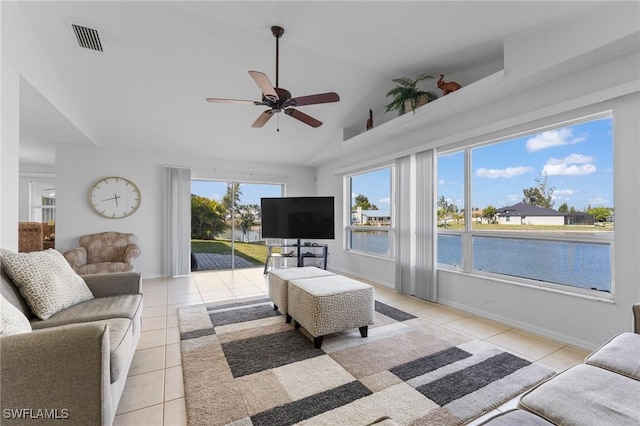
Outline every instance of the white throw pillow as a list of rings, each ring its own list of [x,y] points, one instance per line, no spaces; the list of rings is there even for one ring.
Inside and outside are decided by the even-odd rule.
[[[6,301],[5,297],[0,295],[0,336],[7,336],[19,334],[28,333],[32,331],[31,324],[25,315],[7,300]]]
[[[36,316],[42,319],[46,319],[59,312],[69,307],[93,298],[93,295],[82,278],[73,270],[61,253],[53,249],[44,251],[24,253],[16,253],[4,252],[0,253],[0,257],[7,271]]]

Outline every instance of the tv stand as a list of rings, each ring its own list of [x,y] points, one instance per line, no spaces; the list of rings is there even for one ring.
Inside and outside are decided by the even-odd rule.
[[[267,245],[267,257],[264,269],[264,274],[267,274],[270,264],[273,259],[286,259],[295,256],[290,256],[286,255],[287,249],[295,248],[296,267],[305,267],[305,259],[321,259],[323,269],[327,270],[328,247],[327,245],[315,244],[301,244],[300,239],[298,239],[296,244],[283,244]],[[273,253],[273,248],[281,248],[281,253]]]

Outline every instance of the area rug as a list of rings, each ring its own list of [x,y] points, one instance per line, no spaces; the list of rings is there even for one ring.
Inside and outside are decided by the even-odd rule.
[[[387,415],[400,425],[461,425],[493,409],[554,374],[549,370],[506,352],[487,342],[474,339],[380,302],[376,301],[375,325],[369,327],[368,337],[362,338],[357,329],[326,336],[321,349],[315,349],[311,338],[303,328],[297,329],[275,310],[269,300],[255,298],[180,308],[178,314],[187,415],[190,426],[231,424],[235,426],[264,425],[365,425]]]

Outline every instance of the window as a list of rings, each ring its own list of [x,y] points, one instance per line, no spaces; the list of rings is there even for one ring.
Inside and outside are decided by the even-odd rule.
[[[55,188],[52,182],[46,181],[30,181],[30,220],[36,222],[46,222],[51,224],[55,222],[56,217],[55,210]]]
[[[386,167],[346,177],[349,199],[346,204],[348,208],[347,215],[350,219],[346,228],[347,250],[388,257],[393,257],[393,245],[392,188],[393,166]]]
[[[612,253],[614,234],[612,117],[609,113],[549,128],[543,131],[440,155],[438,161],[438,263],[441,268],[455,268],[472,273],[507,276],[512,280],[581,292],[612,292]],[[464,181],[464,188],[454,185],[454,181]],[[470,194],[470,199],[465,201],[461,194]],[[456,216],[462,205],[465,214]]]
[[[240,182],[225,182],[202,180],[192,180],[191,187],[191,246],[198,262],[198,270],[252,267],[266,264],[268,249],[261,237],[261,197],[282,197],[284,188],[282,184],[271,184]],[[211,253],[219,255],[216,261],[211,261],[202,253]]]
[[[437,204],[438,248],[438,263],[462,267],[462,233],[465,223],[464,209],[465,205],[464,151],[458,151],[453,153],[439,155],[437,164],[438,176]]]

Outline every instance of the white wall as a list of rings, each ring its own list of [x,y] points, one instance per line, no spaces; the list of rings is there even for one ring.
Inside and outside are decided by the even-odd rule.
[[[509,40],[505,44],[505,68],[503,78],[491,77],[490,81],[455,93],[438,105],[438,101],[428,105],[413,118],[399,118],[406,121],[405,134],[396,128],[388,131],[381,129],[339,149],[341,155],[333,161],[318,168],[317,192],[336,194],[342,200],[342,176],[366,165],[385,163],[396,157],[431,148],[449,148],[482,142],[574,118],[609,110],[613,110],[615,139],[614,174],[616,216],[614,258],[615,299],[613,303],[482,278],[468,274],[445,271],[438,271],[438,301],[546,336],[589,349],[595,348],[618,332],[631,330],[631,304],[640,301],[640,261],[640,225],[636,219],[640,207],[640,170],[637,166],[640,162],[640,75],[638,4],[627,6],[599,17],[597,31],[590,24],[592,18],[568,22]],[[343,222],[336,225],[337,240],[331,246],[331,268],[393,286],[393,262],[343,252]],[[540,43],[555,46],[551,49],[541,48]],[[535,56],[535,67],[531,62],[531,55]]]
[[[192,168],[192,177],[259,182],[281,183],[286,185],[288,195],[312,195],[314,191],[314,170],[310,168],[301,168],[273,165],[269,166],[248,162],[233,162],[202,157],[197,158],[168,156],[160,154],[154,155],[132,151],[126,152],[91,148],[63,147],[56,150],[56,195],[57,211],[56,234],[56,249],[62,252],[76,246],[80,235],[106,231],[131,232],[137,234],[142,253],[136,261],[136,268],[146,277],[160,276],[162,272],[162,250],[163,214],[162,210],[163,188],[163,166],[170,165]],[[120,176],[130,179],[138,186],[142,194],[142,205],[133,215],[122,219],[107,219],[94,212],[88,202],[88,194],[93,185],[100,179],[108,176]]]
[[[6,249],[17,251],[18,247],[18,232],[17,228],[18,218],[18,172],[19,164],[18,160],[19,144],[19,75],[13,67],[3,64],[0,82],[2,95],[0,114],[1,125],[0,142],[0,247]],[[0,8],[4,6],[0,4]]]
[[[527,216],[523,219],[521,216],[498,216],[498,223],[502,224],[511,225],[564,225],[564,216]]]

